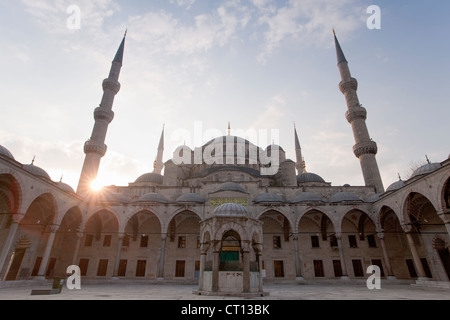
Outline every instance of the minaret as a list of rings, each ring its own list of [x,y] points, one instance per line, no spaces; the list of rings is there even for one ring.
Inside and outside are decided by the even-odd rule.
[[[351,124],[356,144],[353,148],[354,154],[360,161],[362,171],[366,186],[370,186],[375,187],[377,193],[383,193],[384,189],[381,177],[375,156],[378,150],[377,145],[370,137],[366,124],[367,112],[362,106],[359,101],[357,94],[358,83],[356,79],[351,76],[347,61],[344,55],[335,33],[333,29],[339,71],[342,80],[339,85],[340,90],[345,96],[348,108],[346,115],[347,120]]]
[[[94,114],[95,122],[91,137],[84,145],[85,158],[77,190],[77,193],[84,195],[89,192],[91,183],[96,179],[98,172],[101,159],[106,154],[107,148],[105,141],[108,126],[112,121],[114,117],[114,113],[112,110],[114,99],[116,95],[119,91],[121,86],[118,80],[122,66],[124,50],[126,35],[126,31],[123,39],[113,61],[108,78],[103,81],[103,96],[99,107],[95,109]]]
[[[156,159],[154,163],[154,168],[153,173],[160,174],[161,174],[164,167],[163,159],[164,147],[164,136],[165,126],[164,124],[162,134],[161,136]]]
[[[295,167],[296,167],[298,174],[306,173],[305,172],[305,168],[303,159],[302,154],[302,152],[298,136],[295,123],[294,123],[295,143],[296,163]]]

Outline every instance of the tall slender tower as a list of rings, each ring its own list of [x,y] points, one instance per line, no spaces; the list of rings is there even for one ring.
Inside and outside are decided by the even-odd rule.
[[[296,165],[295,166],[297,170],[298,174],[306,173],[305,172],[305,168],[303,159],[302,154],[302,152],[298,136],[295,123],[294,124],[295,144],[296,161]]]
[[[121,86],[118,80],[122,65],[126,35],[126,31],[123,39],[113,61],[108,78],[103,81],[103,96],[99,107],[95,109],[94,116],[95,122],[91,137],[84,145],[85,158],[78,185],[77,194],[84,195],[89,192],[91,183],[96,179],[98,172],[101,159],[106,154],[107,148],[105,141],[107,130],[114,117],[114,113],[112,110],[114,99],[116,95],[119,91]]]
[[[163,130],[161,136],[158,148],[157,156],[155,161],[154,164],[154,168],[153,173],[160,174],[161,174],[164,167],[163,159],[164,147],[164,138],[165,126],[163,126]]]
[[[339,71],[342,80],[339,85],[340,90],[345,96],[348,108],[346,115],[347,120],[351,124],[356,144],[353,148],[354,154],[360,161],[362,171],[366,186],[370,186],[375,187],[377,193],[385,192],[376,159],[377,150],[377,144],[371,139],[366,125],[367,111],[360,103],[357,94],[358,83],[356,79],[352,77],[347,62],[335,33],[333,29]]]

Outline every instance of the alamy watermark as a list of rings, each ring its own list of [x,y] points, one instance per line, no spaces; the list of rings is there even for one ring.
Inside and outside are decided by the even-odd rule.
[[[80,267],[75,265],[71,265],[66,269],[67,274],[71,275],[67,278],[66,285],[69,290],[81,290],[81,271]]]
[[[70,5],[67,9],[66,11],[69,16],[66,21],[66,25],[69,30],[80,30],[81,28],[81,10],[79,6],[75,5]]]
[[[370,30],[377,30],[381,29],[381,10],[379,6],[375,5],[372,5],[367,8],[367,13],[372,15],[367,19],[367,28]]]
[[[380,290],[381,288],[381,270],[379,266],[375,265],[370,265],[367,269],[366,274],[371,274],[368,278],[366,282],[367,287],[370,291],[375,289]]]

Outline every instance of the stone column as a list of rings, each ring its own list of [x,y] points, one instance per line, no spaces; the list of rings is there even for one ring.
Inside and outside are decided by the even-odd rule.
[[[405,233],[409,244],[413,259],[415,265],[419,280],[428,280],[418,254],[416,247],[414,243],[414,240],[412,236],[411,231],[409,231]]]
[[[199,281],[199,291],[203,291],[204,290],[203,285],[203,275],[205,266],[206,258],[207,253],[209,248],[209,244],[205,243],[201,245],[201,253],[200,262]]]
[[[250,254],[248,242],[244,242],[246,243],[243,243],[243,292],[245,293],[249,293],[250,291],[250,261],[249,254]]]
[[[217,244],[221,242],[215,240],[213,243],[213,247],[212,268],[212,292],[218,292],[219,290],[219,263],[220,255],[219,257],[220,252],[217,247]]]
[[[160,257],[157,268],[157,278],[162,279],[164,279],[164,270],[165,258],[166,246],[166,242],[167,234],[162,234],[161,245],[160,253]]]
[[[302,263],[300,257],[298,242],[298,233],[293,235],[294,253],[295,264],[296,276],[297,280],[303,280],[302,271]]]
[[[258,283],[259,289],[258,287],[259,292],[263,292],[263,286],[262,267],[261,259],[262,253],[262,244],[256,244],[255,246],[254,244],[254,249],[257,261],[258,266],[259,278],[258,276],[259,285]]]
[[[347,270],[345,259],[342,242],[342,238],[341,240],[342,234],[340,233],[336,233],[336,235],[339,251],[341,264],[342,272],[342,279],[348,279],[348,275]]]
[[[114,276],[112,277],[117,279],[119,275],[119,271],[121,255],[122,248],[123,244],[124,234],[119,234],[118,237],[118,241],[116,258],[113,275]]]
[[[4,243],[2,250],[0,254],[0,275],[4,267],[5,262],[11,249],[13,243],[19,226],[19,222],[23,216],[17,214],[12,216],[13,221],[10,226],[8,236],[5,242]]]
[[[387,277],[390,278],[396,278],[393,273],[390,261],[387,250],[386,245],[384,239],[384,233],[377,233],[378,237],[380,240],[381,247],[387,270]]]
[[[57,230],[58,230],[59,226],[57,225],[49,225],[48,228],[50,232],[49,235],[42,259],[42,260],[38,273],[37,277],[40,278],[44,278],[45,280],[45,273],[48,263],[53,245]]]
[[[76,244],[74,250],[72,261],[72,265],[78,265],[78,257],[79,251],[84,234],[82,229],[78,229],[76,234],[77,238]]]

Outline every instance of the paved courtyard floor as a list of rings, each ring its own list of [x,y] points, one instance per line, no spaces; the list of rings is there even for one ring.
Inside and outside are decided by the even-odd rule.
[[[105,283],[103,284],[88,284],[82,285],[81,290],[69,290],[65,285],[60,294],[52,295],[31,295],[31,290],[42,289],[49,289],[51,285],[40,286],[31,284],[20,287],[0,288],[0,300],[198,300],[249,300],[245,298],[200,296],[191,293],[197,289],[197,285],[184,285],[164,284],[160,285],[148,284]],[[342,285],[338,283],[312,284],[303,285],[295,284],[270,284],[264,285],[264,291],[268,292],[269,296],[256,298],[253,300],[450,300],[450,289],[430,288],[406,284],[386,284],[379,289],[369,290],[364,283]]]

